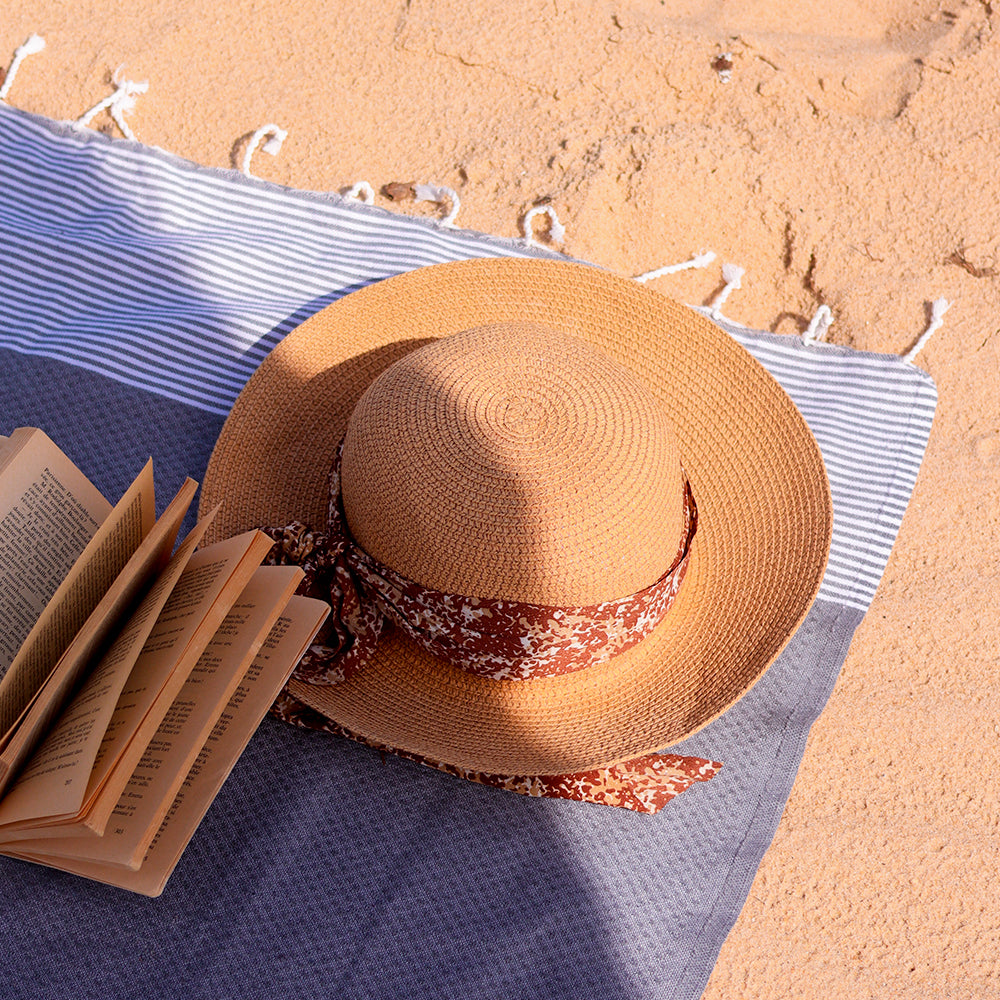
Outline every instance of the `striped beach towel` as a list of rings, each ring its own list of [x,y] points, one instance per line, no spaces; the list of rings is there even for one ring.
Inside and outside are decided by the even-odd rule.
[[[760,332],[717,320],[781,381],[814,431],[828,467],[835,507],[833,549],[819,598],[796,636],[760,682],[726,714],[672,751],[726,761],[720,776],[685,793],[656,817],[496,793],[348,743],[267,720],[238,764],[160,899],[152,901],[0,857],[0,917],[7,939],[0,977],[5,997],[397,997],[692,998],[700,995],[776,828],[813,723],[828,697],[852,637],[878,586],[921,462],[937,398],[930,376],[902,360]],[[167,497],[184,474],[200,476],[227,410],[264,355],[295,325],[341,295],[392,274],[447,260],[500,255],[551,256],[548,251],[387,212],[330,195],[288,190],[227,171],[208,170],[159,151],[0,107],[0,435],[26,423],[43,427],[108,496],[119,495],[151,453]]]

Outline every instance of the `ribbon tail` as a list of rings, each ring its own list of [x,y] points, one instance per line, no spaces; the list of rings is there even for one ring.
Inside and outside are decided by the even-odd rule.
[[[482,773],[436,762],[351,733],[283,690],[270,713],[282,720],[304,728],[318,730],[355,740],[383,753],[388,752],[470,781],[534,797],[560,798],[622,808],[649,814],[657,813],[672,799],[696,783],[710,780],[722,769],[722,762],[667,753],[649,755],[607,767],[570,774],[538,776],[505,776]]]
[[[722,769],[722,763],[695,757],[687,757],[674,754],[652,754],[614,765],[575,773],[551,775],[511,777],[481,774],[450,768],[446,769],[469,780],[532,796],[567,799],[623,808],[650,814],[658,812],[672,799],[698,782],[708,781]]]
[[[303,728],[327,732],[335,735],[350,737],[351,734],[322,714],[291,695],[286,688],[281,691],[269,711],[270,715],[284,722]]]

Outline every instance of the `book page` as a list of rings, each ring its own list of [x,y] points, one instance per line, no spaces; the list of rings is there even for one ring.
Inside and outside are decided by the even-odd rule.
[[[160,725],[118,801],[102,837],[93,836],[88,826],[53,827],[28,833],[34,848],[56,856],[65,856],[137,868],[190,769],[230,699],[305,573],[294,566],[260,566],[211,640]]]
[[[97,665],[0,804],[0,824],[22,824],[43,819],[77,814],[83,802],[94,762],[122,690],[174,589],[193,557],[195,548],[211,520],[211,515],[197,524]]]
[[[329,612],[329,607],[323,602],[297,595],[292,597],[251,667],[239,685],[196,760],[149,847],[138,871],[91,862],[55,857],[19,849],[18,845],[0,846],[0,853],[39,863],[149,896],[160,894],[202,819],[255,731]]]
[[[40,615],[0,683],[0,732],[6,733],[49,675],[66,648],[94,610],[153,526],[155,518],[155,505],[152,463],[151,459],[92,537]]]
[[[111,509],[111,505],[48,437],[40,429],[20,428],[9,437],[0,468],[0,678],[4,675],[47,604]],[[20,712],[14,700],[10,706],[0,705],[0,724],[4,733]]]
[[[198,486],[193,480],[187,479],[71,643],[9,739],[0,754],[0,795],[21,769],[64,707],[69,696],[79,685],[85,672],[129,609],[167,565],[183,520]]]
[[[241,535],[219,542],[195,554],[217,570],[198,602],[182,601],[174,622],[167,621],[161,635],[161,645],[155,648],[150,657],[136,664],[101,747],[88,786],[84,807],[87,822],[97,833],[102,833],[128,781],[163,719],[204,650],[274,543],[264,532],[252,530]],[[168,617],[166,608],[160,619]]]

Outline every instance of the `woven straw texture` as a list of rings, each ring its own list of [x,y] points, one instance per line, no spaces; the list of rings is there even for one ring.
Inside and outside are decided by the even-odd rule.
[[[672,428],[699,507],[699,527],[685,584],[665,621],[642,644],[600,665],[549,680],[500,682],[479,678],[426,655],[395,633],[383,639],[376,656],[356,678],[331,688],[294,684],[293,693],[353,732],[447,763],[493,773],[532,774],[581,770],[657,751],[704,726],[748,690],[786,643],[812,603],[826,564],[832,518],[828,485],[816,442],[786,394],[756,361],[704,317],[636,284],[581,265],[536,261],[480,260],[430,267],[362,289],[312,317],[277,347],[246,386],[221,434],[206,476],[201,509],[226,501],[214,535],[297,519],[323,524],[329,462],[362,393],[393,362],[436,338],[495,323],[536,323],[582,339],[630,370],[658,399]]]
[[[630,370],[580,339],[533,324],[495,324],[440,339],[398,360],[370,386],[353,412],[345,442],[341,487],[347,520],[358,543],[379,561],[421,585],[450,593],[558,606],[584,606],[625,597],[653,584],[675,560],[684,527],[683,483],[678,448],[663,406]]]

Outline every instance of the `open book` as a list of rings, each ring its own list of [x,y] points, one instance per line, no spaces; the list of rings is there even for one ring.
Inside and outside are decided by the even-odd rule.
[[[177,537],[198,485],[188,478],[158,520],[155,516],[152,463],[147,464],[114,508],[41,430],[23,427],[0,439],[0,852],[149,895],[158,895],[223,782],[330,609],[322,602],[293,595],[303,574],[297,567],[261,566],[272,540],[254,530],[198,550],[212,515],[203,518],[175,549]]]

